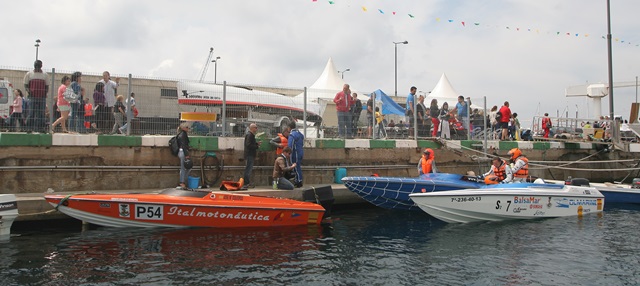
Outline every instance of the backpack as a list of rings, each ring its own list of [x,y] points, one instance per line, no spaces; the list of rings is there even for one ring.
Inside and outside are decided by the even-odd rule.
[[[179,150],[180,148],[178,142],[178,135],[177,135],[173,137],[168,141],[168,144],[170,148],[171,153],[175,156],[178,156]]]
[[[499,111],[497,112],[495,117],[497,121],[500,121],[502,117],[502,113]]]

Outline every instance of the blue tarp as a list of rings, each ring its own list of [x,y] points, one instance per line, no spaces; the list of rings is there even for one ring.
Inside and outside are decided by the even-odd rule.
[[[382,91],[379,89],[374,92],[376,95],[376,100],[378,101],[382,100],[382,106],[381,110],[383,115],[392,114],[403,116],[405,115],[405,109],[396,103],[392,98],[387,95]]]

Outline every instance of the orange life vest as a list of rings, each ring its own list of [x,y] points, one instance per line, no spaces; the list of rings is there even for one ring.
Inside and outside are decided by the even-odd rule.
[[[527,178],[529,174],[528,169],[528,160],[527,158],[522,156],[522,157],[519,158],[525,162],[525,165],[515,173],[514,172],[514,177],[521,178]]]
[[[492,165],[493,174],[498,178],[498,181],[503,181],[505,178],[506,173],[505,168],[506,163],[502,159],[502,164],[498,167],[494,167],[496,166]]]
[[[288,138],[287,138],[281,133],[279,133],[277,134],[280,139],[280,144],[283,146],[287,146],[288,144]],[[276,155],[281,155],[284,147],[277,147],[276,150]]]
[[[428,159],[425,155],[422,155],[422,161],[421,166],[422,170],[422,174],[425,174],[432,173],[432,169],[433,157],[430,155]]]
[[[84,105],[85,117],[88,116],[92,116],[93,114],[93,107],[91,103],[88,103]]]

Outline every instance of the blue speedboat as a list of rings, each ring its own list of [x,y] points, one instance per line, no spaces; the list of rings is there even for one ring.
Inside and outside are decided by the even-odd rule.
[[[377,206],[388,209],[409,210],[421,210],[409,197],[409,194],[423,192],[434,192],[452,190],[482,188],[498,188],[505,186],[499,184],[487,185],[476,177],[449,173],[431,173],[422,175],[417,178],[387,177],[346,177],[341,180],[349,190],[355,193],[367,201]],[[511,183],[509,187],[514,188],[543,186],[547,188],[563,188],[562,184],[513,183]]]

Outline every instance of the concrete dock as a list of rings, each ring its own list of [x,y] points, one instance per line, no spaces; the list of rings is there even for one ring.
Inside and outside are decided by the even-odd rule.
[[[126,193],[159,193],[161,189],[137,189],[133,190],[116,190],[89,192],[63,192],[41,193],[28,193],[16,194],[18,205],[19,215],[16,222],[24,221],[22,222],[70,218],[66,215],[55,210],[54,207],[45,201],[44,196],[51,194],[65,195],[74,194],[101,193],[105,194]],[[302,190],[313,187],[314,186],[307,186],[293,190],[274,190],[270,187],[262,186],[257,187],[249,190],[228,192],[228,193],[241,194],[288,198],[296,200],[303,200],[302,195]],[[334,205],[359,204],[364,204],[368,203],[341,184],[331,184],[335,200]],[[201,191],[210,190],[208,191],[225,192],[218,189],[198,189]],[[327,184],[319,184],[314,187],[327,186]]]

